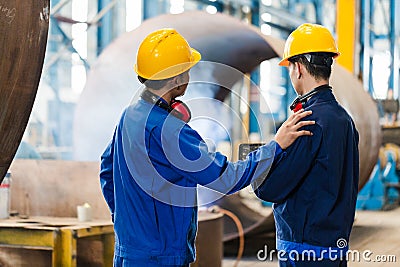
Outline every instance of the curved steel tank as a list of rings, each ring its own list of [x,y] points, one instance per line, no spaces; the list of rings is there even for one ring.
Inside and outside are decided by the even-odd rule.
[[[243,23],[235,18],[222,14],[211,15],[200,11],[196,11],[175,15],[163,15],[146,21],[139,27],[133,31],[123,35],[106,48],[92,69],[88,77],[87,82],[76,111],[74,130],[75,158],[82,160],[98,160],[101,153],[110,139],[116,123],[124,107],[129,104],[136,90],[140,87],[133,69],[137,49],[142,39],[151,32],[160,28],[173,27],[185,37],[193,47],[200,51],[203,60],[221,63],[231,66],[244,73],[249,73],[263,61],[277,57],[283,53],[284,41],[271,37],[265,36],[256,28]],[[381,141],[381,136],[376,105],[368,94],[364,90],[361,83],[342,67],[335,65],[331,83],[338,101],[345,107],[354,119],[360,134],[360,188],[365,184],[376,162]],[[242,200],[239,195],[232,195],[221,199],[218,204],[224,208],[233,211],[241,220],[244,225],[246,234],[268,232],[274,230],[274,222],[272,214],[263,215],[243,204]],[[228,241],[237,237],[236,229],[226,222],[224,232],[224,240]],[[214,88],[213,97],[223,101],[228,94],[223,88]],[[217,78],[225,74],[218,73],[218,69],[210,69],[208,75]]]
[[[6,173],[13,159],[22,137],[29,118],[37,90],[42,70],[46,46],[49,23],[50,1],[48,0],[27,1],[21,0],[9,0],[0,2],[0,46],[1,50],[0,73],[0,174],[0,182]]]

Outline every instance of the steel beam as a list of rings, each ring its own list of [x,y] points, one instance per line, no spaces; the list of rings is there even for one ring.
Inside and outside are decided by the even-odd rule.
[[[354,63],[356,32],[356,27],[355,23],[356,19],[356,0],[337,0],[337,9],[336,26],[337,42],[339,50],[342,54],[337,58],[337,62],[350,72],[353,73],[354,71]]]
[[[399,97],[400,92],[399,79],[399,67],[400,69],[399,46],[398,39],[400,36],[400,6],[399,1],[394,0],[390,0],[390,50],[392,57],[391,68],[390,73],[389,84],[389,88],[393,89],[393,97],[397,100]]]

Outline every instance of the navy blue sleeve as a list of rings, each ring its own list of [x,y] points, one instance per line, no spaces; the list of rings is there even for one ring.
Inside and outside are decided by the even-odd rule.
[[[275,151],[274,160],[278,159],[281,154],[282,152],[283,154],[283,149],[281,147],[277,142],[275,142],[276,146],[275,144]]]
[[[267,177],[260,186],[256,185],[253,185],[254,192],[260,199],[271,202],[278,203],[283,202],[302,180],[305,175],[311,168],[316,157],[322,141],[322,129],[317,125],[315,125],[306,127],[314,134],[311,136],[304,136],[300,137],[275,160]]]
[[[114,149],[115,135],[115,131],[112,141],[108,145],[101,157],[100,176],[100,182],[103,195],[109,207],[111,214],[113,220],[114,209],[115,210],[114,197],[114,193],[113,170],[113,159]]]

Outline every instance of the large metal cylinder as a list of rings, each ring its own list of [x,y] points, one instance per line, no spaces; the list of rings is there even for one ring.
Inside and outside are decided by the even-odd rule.
[[[46,46],[49,23],[50,1],[48,0],[27,1],[21,0],[10,0],[0,2],[0,47],[1,51],[0,72],[0,182],[1,182],[9,167],[13,159],[22,137],[29,118],[36,94],[41,74]]]
[[[189,12],[177,15],[163,15],[146,21],[134,31],[124,34],[109,46],[105,50],[91,70],[87,82],[76,111],[74,130],[75,155],[77,159],[88,160],[97,160],[110,138],[116,123],[124,107],[128,105],[134,94],[140,87],[132,68],[134,64],[137,49],[142,39],[151,32],[160,28],[171,27],[175,28],[189,41],[190,45],[199,50],[204,60],[216,62],[231,66],[244,73],[249,73],[263,61],[276,57],[282,54],[285,41],[265,36],[257,29],[229,16],[221,14],[212,15],[202,12]],[[364,90],[361,83],[341,66],[335,65],[331,83],[338,101],[345,107],[354,119],[360,134],[360,159],[361,173],[359,186],[362,187],[368,179],[370,173],[376,162],[381,141],[377,109],[372,99]],[[222,199],[218,204],[224,208],[233,211],[241,220],[244,225],[245,233],[259,233],[274,230],[273,215],[262,215],[244,205],[238,195],[233,195]],[[237,237],[236,228],[228,226],[224,230],[224,240],[230,240]],[[217,87],[213,97],[222,100],[228,95]],[[225,74],[219,73],[217,69],[210,69],[208,75],[217,79]]]

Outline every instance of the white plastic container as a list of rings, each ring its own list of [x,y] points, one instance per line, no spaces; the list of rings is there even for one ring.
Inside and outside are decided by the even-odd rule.
[[[5,219],[9,217],[10,201],[10,173],[8,172],[0,185],[0,219]]]
[[[91,221],[92,219],[92,211],[91,206],[87,203],[83,204],[85,205],[81,205],[77,206],[77,213],[78,221],[82,222]]]

